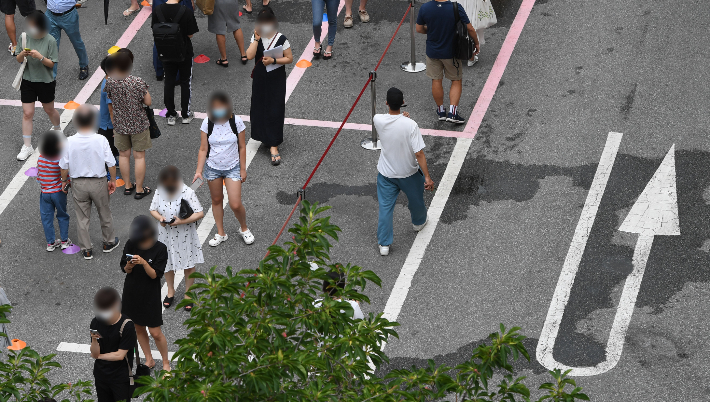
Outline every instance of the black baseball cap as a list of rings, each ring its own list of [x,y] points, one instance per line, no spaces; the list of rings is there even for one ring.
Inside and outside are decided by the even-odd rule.
[[[406,107],[406,104],[404,102],[403,95],[402,91],[395,87],[391,87],[387,92],[387,95],[386,99],[388,104],[392,110],[397,110],[402,107]]]

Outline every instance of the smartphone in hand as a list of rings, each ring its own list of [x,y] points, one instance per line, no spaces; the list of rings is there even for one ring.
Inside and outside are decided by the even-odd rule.
[[[190,186],[190,188],[194,191],[196,191],[203,183],[203,179],[199,178],[197,178]]]
[[[98,331],[99,330],[91,329],[90,330],[91,334],[94,335],[98,335],[99,338],[103,338],[102,337]]]

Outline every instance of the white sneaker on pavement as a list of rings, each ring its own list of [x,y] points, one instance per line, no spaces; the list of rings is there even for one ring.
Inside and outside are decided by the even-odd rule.
[[[418,232],[420,231],[427,225],[428,221],[428,215],[424,223],[420,225],[413,225],[414,230]]]
[[[349,28],[353,27],[353,17],[350,15],[346,15],[344,18],[344,26],[345,28]]]
[[[378,245],[381,256],[386,256],[388,255],[390,250],[390,246],[388,246]]]
[[[478,56],[474,56],[474,59],[472,60],[468,60],[467,64],[469,68],[470,67],[474,66],[478,61]]]
[[[187,117],[182,117],[182,121],[181,119],[182,124],[189,124],[194,118],[194,113],[191,111],[189,111]]]
[[[177,116],[168,116],[167,119],[167,123],[169,126],[173,126],[176,125]]]
[[[61,240],[57,239],[53,242],[55,243],[51,243],[47,244],[47,248],[45,249],[49,252],[51,252],[53,251],[58,247],[60,246],[61,242]]]
[[[239,234],[242,238],[245,243],[245,244],[250,245],[254,243],[255,239],[252,233],[248,228],[247,230],[243,232],[239,231]]]
[[[214,238],[209,241],[208,244],[213,247],[215,247],[219,245],[228,239],[228,235],[226,233],[224,236],[218,235],[220,234],[215,234]]]
[[[67,241],[61,241],[61,250],[65,250],[66,249],[72,244],[70,239],[67,239]]]
[[[18,161],[24,161],[28,159],[34,152],[34,150],[31,146],[27,146],[23,145],[20,152],[18,153],[17,158]]]

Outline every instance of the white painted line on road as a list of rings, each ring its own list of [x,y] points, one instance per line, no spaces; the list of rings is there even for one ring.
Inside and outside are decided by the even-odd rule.
[[[61,342],[58,346],[56,350],[60,352],[82,353],[86,354],[90,354],[90,344],[81,344],[75,343]],[[151,350],[151,354],[154,360],[161,360],[162,362],[162,357],[159,351]],[[168,352],[168,359],[172,360],[175,352]],[[142,355],[142,349],[141,352]]]
[[[607,343],[605,360],[592,367],[571,367],[558,362],[553,358],[553,350],[560,325],[589,235],[591,231],[621,139],[621,134],[611,132],[589,193],[559,280],[552,301],[537,348],[537,358],[543,366],[549,369],[572,370],[571,376],[592,376],[601,374],[610,370],[616,366],[622,354],[626,333],[632,317],[637,297],[655,236],[660,235],[680,235],[679,219],[678,214],[674,146],[672,146],[654,175],[618,230],[639,234],[633,256],[633,271],[626,279],[615,317]]]

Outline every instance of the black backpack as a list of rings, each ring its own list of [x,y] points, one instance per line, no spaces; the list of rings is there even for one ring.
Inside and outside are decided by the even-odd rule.
[[[181,62],[185,60],[184,47],[185,45],[183,35],[181,31],[179,23],[183,15],[187,10],[185,6],[181,5],[177,13],[171,22],[167,22],[162,11],[162,5],[154,9],[158,22],[152,26],[153,35],[155,44],[159,57],[162,62]]]
[[[214,122],[208,119],[208,133],[207,131],[208,148],[207,157],[209,158],[211,147],[209,143],[209,138],[212,134],[214,127]],[[233,114],[229,119],[229,123],[232,131],[237,137],[238,139],[239,132],[237,127],[236,124],[235,116]]]
[[[458,3],[452,3],[453,5],[455,20],[455,29],[453,58],[460,60],[470,60],[474,53],[475,45],[468,32],[467,26],[461,21],[459,12]]]

